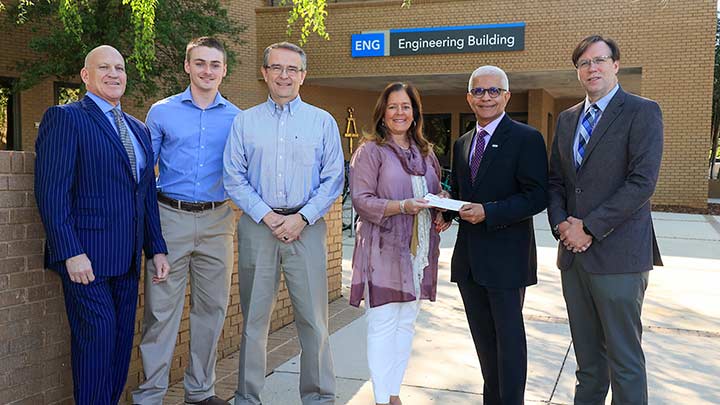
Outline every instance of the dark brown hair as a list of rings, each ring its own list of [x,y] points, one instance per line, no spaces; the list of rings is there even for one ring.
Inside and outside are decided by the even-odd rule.
[[[432,144],[423,136],[423,114],[422,105],[419,93],[412,84],[400,82],[395,82],[387,85],[380,95],[376,103],[373,114],[373,132],[364,135],[364,141],[373,141],[380,145],[387,143],[388,130],[383,121],[384,115],[387,107],[389,95],[394,92],[399,91],[404,91],[410,99],[413,111],[413,121],[408,130],[408,135],[417,145],[422,155],[426,157],[431,150]]]
[[[608,46],[611,51],[611,58],[615,61],[620,61],[620,51],[618,46],[616,42],[609,38],[605,38],[599,35],[592,35],[585,38],[577,45],[572,54],[572,62],[575,67],[577,67],[577,63],[581,55],[586,51],[588,47],[597,42],[604,42]]]
[[[193,39],[188,43],[186,47],[186,51],[185,60],[190,62],[190,55],[191,51],[197,47],[202,46],[219,50],[223,55],[223,62],[225,63],[227,59],[226,51],[223,45],[220,41],[215,38],[206,36],[204,37],[200,37]]]

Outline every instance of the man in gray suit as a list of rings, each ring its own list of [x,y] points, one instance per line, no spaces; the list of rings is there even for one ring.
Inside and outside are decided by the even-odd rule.
[[[562,284],[577,363],[576,377],[575,404],[603,404],[611,384],[614,404],[647,404],[647,382],[644,356],[641,345],[641,308],[650,270],[661,263],[652,225],[650,199],[655,189],[662,156],[663,130],[661,111],[656,102],[624,92],[618,84],[619,48],[613,40],[595,35],[583,39],[573,52],[572,58],[580,82],[586,92],[586,100],[560,113],[553,143],[550,163],[548,216],[553,233],[560,241],[557,264],[561,271]]]

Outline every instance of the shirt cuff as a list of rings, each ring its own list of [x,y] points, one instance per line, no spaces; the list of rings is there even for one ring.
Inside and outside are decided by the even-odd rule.
[[[313,207],[308,204],[303,207],[299,212],[300,213],[304,215],[307,219],[309,223],[309,225],[313,225],[319,218],[318,217],[318,211]]]
[[[261,201],[251,208],[247,213],[255,222],[259,224],[266,215],[272,210],[265,202]]]

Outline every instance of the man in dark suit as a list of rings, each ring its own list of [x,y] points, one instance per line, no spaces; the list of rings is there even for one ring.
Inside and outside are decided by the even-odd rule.
[[[160,227],[152,161],[153,155],[148,130],[141,122],[120,110],[120,99],[125,92],[126,78],[124,59],[116,49],[103,45],[92,50],[87,56],[80,75],[87,88],[87,95],[79,102],[49,108],[43,117],[36,145],[35,194],[46,233],[45,259],[46,267],[57,271],[62,281],[66,308],[72,337],[71,346],[75,403],[80,404],[116,404],[119,400],[126,380],[132,346],[142,248],[155,264],[158,283],[166,278],[169,268],[165,255],[167,251]]]
[[[498,67],[484,66],[475,70],[469,79],[467,100],[477,119],[476,127],[455,141],[451,181],[451,197],[470,202],[459,210],[460,224],[451,264],[451,281],[458,283],[484,379],[483,404],[523,404],[527,369],[526,339],[522,314],[525,287],[537,283],[536,270],[536,249],[532,217],[546,207],[547,180],[547,157],[543,136],[533,128],[512,120],[504,111],[510,97],[507,75]],[[445,213],[445,221],[452,219],[454,213],[449,211]]]
[[[551,153],[548,217],[554,234],[560,241],[557,264],[561,271],[563,294],[565,299],[577,363],[575,397],[575,404],[602,404],[612,383],[613,404],[648,404],[645,361],[641,345],[641,308],[650,270],[661,262],[652,224],[650,198],[654,192],[661,162],[663,139],[662,113],[657,103],[625,92],[618,86],[619,49],[615,41],[595,35],[583,39],[574,50],[572,57],[580,83],[586,92],[585,100],[560,114]]]

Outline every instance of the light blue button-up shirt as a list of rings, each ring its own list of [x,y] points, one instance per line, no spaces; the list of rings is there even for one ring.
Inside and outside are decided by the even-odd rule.
[[[150,130],[155,157],[154,162],[159,162],[159,176],[157,180],[158,190],[174,199],[195,202],[224,201],[227,197],[223,186],[222,175],[223,171],[222,158],[225,145],[233,120],[241,110],[218,94],[211,105],[204,109],[197,106],[193,101],[190,86],[184,92],[156,102],[149,110],[146,120],[146,124]]]
[[[303,207],[300,211],[312,225],[327,212],[342,190],[344,165],[338,126],[333,117],[327,112],[304,102],[298,97],[281,107],[270,98],[264,103],[255,106],[237,115],[233,124],[224,153],[224,184],[230,198],[257,223],[274,208],[290,208]]]
[[[123,121],[129,133],[135,154],[136,168],[136,179],[140,180],[140,173],[145,167],[147,161],[144,150],[140,142],[125,119],[123,117]],[[95,103],[102,111],[115,130],[119,139],[119,131],[112,111],[115,107],[100,97],[88,91],[86,95],[95,102]],[[118,103],[118,108],[122,111],[120,104]]]
[[[573,144],[573,151],[575,162],[580,161],[579,156],[578,147],[580,136],[580,130],[583,118],[592,104],[593,104],[586,95],[585,102],[577,124]],[[610,92],[595,102],[595,103],[599,109],[595,122],[595,127],[599,123],[603,113],[612,99],[619,89],[619,84],[616,84]]]

